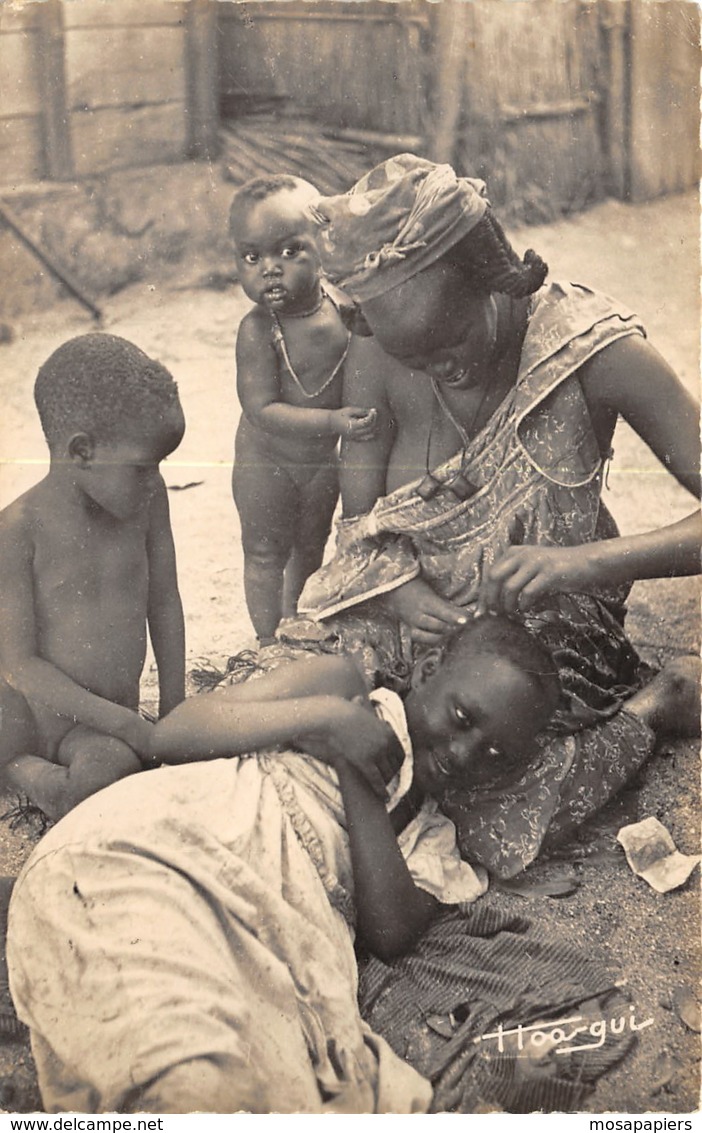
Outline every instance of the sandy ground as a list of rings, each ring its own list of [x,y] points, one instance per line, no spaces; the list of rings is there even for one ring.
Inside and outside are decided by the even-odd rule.
[[[661,897],[631,873],[612,835],[620,825],[654,813],[671,831],[680,850],[691,853],[698,849],[698,744],[680,742],[664,746],[626,797],[583,841],[568,849],[564,860],[537,868],[536,877],[566,869],[580,885],[568,898],[500,896],[500,900],[605,957],[629,984],[637,1021],[653,1020],[639,1035],[636,1049],[600,1083],[587,1105],[588,1111],[688,1113],[697,1109],[699,1094],[699,1042],[693,1019],[684,1022],[678,1009],[680,987],[696,992],[700,967],[698,873],[681,889]],[[237,518],[230,494],[231,459],[238,408],[235,391],[234,344],[238,323],[249,304],[235,284],[224,291],[140,285],[107,300],[105,329],[129,338],[167,365],[178,380],[188,426],[182,446],[162,467],[170,496],[187,630],[187,655],[190,668],[203,659],[223,665],[227,657],[253,640],[243,598],[241,553]],[[644,317],[652,340],[692,391],[698,388],[698,202],[692,193],[634,207],[610,201],[572,219],[512,233],[518,249],[533,245],[550,263],[552,276],[586,283],[623,299]],[[16,324],[14,341],[0,346],[3,415],[0,424],[0,507],[43,475],[47,452],[32,403],[32,385],[39,364],[66,338],[90,330],[92,325],[79,306],[68,301]],[[625,533],[681,518],[690,508],[689,500],[627,427],[619,427],[606,500]],[[699,620],[698,581],[685,579],[636,585],[630,605],[630,630],[644,657],[657,663],[697,647]],[[28,1047],[14,1042],[0,1047],[0,1105],[13,1112],[40,1108]],[[0,821],[0,875],[18,870],[38,836],[33,827]],[[154,675],[148,663],[144,683],[145,702],[153,697]]]

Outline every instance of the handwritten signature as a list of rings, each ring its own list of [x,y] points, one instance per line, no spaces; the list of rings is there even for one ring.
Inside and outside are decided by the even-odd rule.
[[[575,1015],[560,1019],[528,1025],[519,1024],[513,1028],[506,1029],[499,1023],[495,1031],[481,1035],[472,1040],[476,1044],[497,1039],[497,1048],[500,1053],[515,1046],[518,1051],[524,1051],[527,1046],[545,1051],[554,1050],[558,1054],[597,1049],[603,1046],[609,1034],[615,1036],[630,1032],[638,1032],[653,1025],[655,1019],[649,1018],[640,1023],[635,1020],[635,1007],[630,1005],[628,1018],[624,1015],[607,1019],[603,1018],[588,1020],[584,1015]],[[587,1038],[595,1041],[580,1041],[575,1045],[571,1045],[575,1039]]]

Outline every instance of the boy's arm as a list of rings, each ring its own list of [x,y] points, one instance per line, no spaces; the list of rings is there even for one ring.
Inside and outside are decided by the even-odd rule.
[[[376,409],[376,431],[374,437],[359,444],[344,438],[341,453],[340,483],[344,518],[349,518],[367,513],[386,491],[387,467],[395,436],[395,426],[389,402],[386,381],[386,368],[393,364],[371,338],[354,338],[345,369],[343,393],[344,402],[356,406]]]
[[[43,707],[64,718],[88,725],[104,733],[121,739],[140,755],[148,750],[152,727],[134,711],[111,702],[86,690],[53,664],[39,656],[37,630],[35,619],[33,574],[33,542],[27,527],[17,515],[8,514],[9,508],[0,519],[0,615],[2,622],[0,636],[0,676],[30,702]]]
[[[245,417],[264,431],[287,436],[310,437],[354,435],[363,436],[374,428],[373,416],[366,424],[366,413],[349,405],[336,409],[310,408],[290,405],[281,400],[276,355],[270,339],[269,326],[263,327],[260,318],[252,313],[244,317],[238,332],[236,348],[237,374],[237,392]]]
[[[147,615],[150,635],[159,676],[159,716],[164,716],[185,698],[185,635],[183,610],[177,583],[176,560],[166,487],[161,477],[150,506],[147,550],[149,569],[149,585]]]

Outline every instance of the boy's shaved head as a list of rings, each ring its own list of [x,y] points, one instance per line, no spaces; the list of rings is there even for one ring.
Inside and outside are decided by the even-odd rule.
[[[139,425],[152,427],[161,423],[166,428],[172,428],[183,419],[176,382],[167,369],[130,342],[120,337],[102,333],[91,333],[71,339],[59,347],[39,369],[34,389],[35,401],[47,442],[52,452],[75,432],[84,432],[103,439],[122,438]]]

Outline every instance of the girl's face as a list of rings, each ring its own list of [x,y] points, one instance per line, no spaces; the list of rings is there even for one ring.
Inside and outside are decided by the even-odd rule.
[[[450,264],[436,263],[387,293],[363,303],[363,314],[381,348],[411,369],[420,370],[449,388],[466,389],[481,384],[495,350],[497,333],[497,308],[492,296],[471,291],[459,269]]]
[[[410,692],[404,703],[413,746],[415,779],[425,794],[440,799],[448,788],[474,789],[500,778],[526,763],[533,751],[534,740],[546,724],[550,713],[529,676],[512,662],[504,658],[467,647],[444,660],[439,650],[430,650],[415,668]]]
[[[235,245],[236,263],[240,281],[246,294],[252,301],[284,314],[303,312],[313,306],[320,294],[320,263],[310,221],[305,215],[304,202],[294,190],[283,190],[263,200],[248,203],[231,222],[231,230]]]

